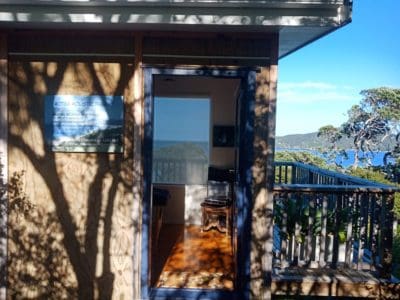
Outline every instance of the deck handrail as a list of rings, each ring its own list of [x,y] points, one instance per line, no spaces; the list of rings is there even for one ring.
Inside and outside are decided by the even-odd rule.
[[[341,173],[334,171],[323,169],[316,166],[306,164],[298,162],[276,161],[275,163],[275,167],[280,167],[289,166],[294,167],[300,169],[306,170],[318,175],[323,176],[334,178],[348,185],[376,186],[378,187],[385,188],[397,189],[398,192],[400,189],[394,186],[389,185],[376,182],[370,180],[357,177]]]
[[[279,267],[286,267],[291,266],[311,268],[348,268],[374,271],[382,278],[390,278],[392,267],[393,228],[393,214],[394,194],[400,191],[398,187],[379,183],[296,162],[275,162],[274,205],[274,252]]]
[[[382,186],[367,185],[363,186],[357,185],[332,185],[310,184],[274,184],[274,191],[300,192],[308,192],[312,191],[321,192],[347,193],[349,192],[358,193],[392,193],[399,192],[400,190],[399,188],[390,186]]]

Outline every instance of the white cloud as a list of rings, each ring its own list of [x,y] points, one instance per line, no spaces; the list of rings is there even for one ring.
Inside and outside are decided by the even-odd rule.
[[[296,104],[305,104],[333,102],[358,102],[358,91],[348,86],[337,86],[331,83],[306,81],[304,82],[291,82],[278,84],[278,103],[283,103],[281,102]]]
[[[322,126],[329,124],[338,126],[345,121],[347,117],[346,113],[351,106],[359,102],[361,99],[358,88],[353,87],[346,85],[336,85],[331,83],[321,82],[303,81],[305,82],[286,82],[278,84],[277,113],[277,125],[276,129],[277,135],[283,135],[297,133],[315,132]]]
[[[306,81],[304,82],[287,82],[281,83],[279,84],[281,88],[288,89],[296,88],[305,89],[335,89],[336,87],[335,85],[328,83],[320,82]]]

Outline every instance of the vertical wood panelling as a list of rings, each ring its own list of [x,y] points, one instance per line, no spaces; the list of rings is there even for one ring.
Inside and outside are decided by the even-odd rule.
[[[256,83],[256,98],[254,110],[255,117],[254,126],[254,141],[253,146],[254,150],[253,175],[253,196],[251,250],[251,297],[259,299],[271,299],[272,265],[273,225],[273,197],[274,169],[273,165],[274,157],[275,133],[276,94],[277,84],[278,40],[277,36],[272,39],[271,62],[271,66],[261,68],[261,71],[257,74]]]
[[[129,99],[132,94],[128,83],[134,73],[132,66],[124,63],[113,63],[93,61],[79,62],[60,59],[53,62],[35,62],[13,61],[9,63],[9,162],[10,174],[21,174],[20,198],[24,200],[24,205],[33,205],[28,216],[21,216],[18,210],[10,211],[9,217],[10,231],[8,245],[9,270],[8,291],[11,297],[89,299],[93,298],[110,299],[133,298],[132,285],[133,253],[135,248],[132,244],[133,228],[132,216],[133,130],[125,126],[124,154],[114,153],[80,153],[54,152],[45,145],[43,116],[45,95],[122,95],[126,99],[125,122],[134,118],[129,115]],[[51,263],[47,263],[46,257],[52,258]],[[35,246],[36,252],[29,251]]]
[[[142,64],[142,36],[138,34],[135,38],[135,60],[133,86],[133,105],[132,107],[134,116],[133,125],[133,200],[132,218],[134,222],[133,245],[134,249],[133,266],[133,299],[141,299],[141,275],[142,225],[143,197],[143,174],[142,151],[143,141],[144,119],[143,75]]]
[[[7,251],[7,214],[6,214],[8,202],[5,186],[6,186],[8,177],[8,155],[7,144],[8,138],[7,133],[8,129],[7,125],[7,95],[8,91],[7,82],[7,39],[5,35],[0,35],[0,192],[0,266],[0,299],[2,300],[6,298],[6,273]]]

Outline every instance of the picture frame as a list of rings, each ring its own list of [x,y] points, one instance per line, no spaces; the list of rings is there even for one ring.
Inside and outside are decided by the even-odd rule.
[[[234,147],[235,139],[235,127],[230,125],[215,125],[213,128],[213,147]]]

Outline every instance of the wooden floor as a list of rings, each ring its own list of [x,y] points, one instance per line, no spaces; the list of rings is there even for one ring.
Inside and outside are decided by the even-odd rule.
[[[234,286],[234,267],[230,237],[216,230],[212,230],[205,232],[201,232],[200,226],[193,225],[184,227],[164,225],[160,234],[160,238],[157,248],[153,253],[153,283],[155,287],[182,288],[195,288],[220,289],[233,290]]]
[[[291,296],[300,296],[339,297],[351,297],[381,299],[400,299],[400,284],[390,281],[378,279],[373,272],[349,269],[343,269],[339,268],[335,269],[326,268],[310,269],[296,267],[292,267],[280,270],[276,268],[273,273],[272,284],[272,292],[274,295]]]

